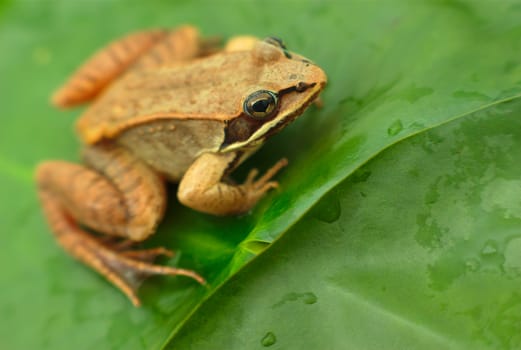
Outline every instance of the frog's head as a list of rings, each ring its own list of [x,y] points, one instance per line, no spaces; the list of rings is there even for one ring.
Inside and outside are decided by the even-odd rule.
[[[262,41],[255,42],[252,46],[251,53],[252,61],[258,72],[253,84],[246,89],[242,102],[242,113],[237,117],[229,121],[226,128],[226,138],[220,150],[224,151],[239,149],[245,147],[253,147],[261,144],[270,136],[282,129],[300,115],[318,96],[325,86],[327,79],[323,70],[309,60],[297,54],[288,51],[280,39],[271,37]]]

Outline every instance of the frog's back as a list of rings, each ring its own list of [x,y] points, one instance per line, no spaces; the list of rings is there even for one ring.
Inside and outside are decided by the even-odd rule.
[[[231,94],[230,91],[245,91],[256,75],[251,72],[256,70],[252,64],[244,64],[248,55],[245,51],[232,54],[217,54],[184,62],[170,62],[158,67],[133,69],[114,82],[95,100],[78,120],[77,127],[83,141],[90,144],[106,139],[113,139],[126,130],[158,120],[227,120],[241,113],[242,94]],[[231,77],[230,72],[235,73]]]

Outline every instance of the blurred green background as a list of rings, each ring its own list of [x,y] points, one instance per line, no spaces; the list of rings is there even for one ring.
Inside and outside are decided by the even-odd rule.
[[[477,0],[275,1],[62,1],[4,1],[0,1],[0,226],[3,241],[0,257],[0,349],[157,349],[162,347],[176,349],[427,349],[472,348],[509,349],[521,347],[521,167],[520,163],[521,69],[521,2]],[[279,177],[282,189],[267,196],[251,214],[237,218],[216,218],[189,210],[172,200],[163,224],[148,246],[162,245],[180,251],[176,258],[163,263],[196,269],[211,282],[208,290],[186,279],[152,278],[139,289],[144,305],[138,310],[102,278],[67,256],[54,242],[38,206],[32,175],[35,164],[44,159],[78,161],[79,143],[73,132],[73,123],[80,110],[58,112],[47,103],[51,92],[93,51],[121,35],[144,28],[173,27],[186,23],[199,27],[204,35],[227,38],[240,34],[282,37],[290,49],[314,60],[330,77],[322,109],[312,108],[281,134],[276,136],[238,170],[238,180],[252,167],[266,168],[281,157],[289,157],[290,165]]]

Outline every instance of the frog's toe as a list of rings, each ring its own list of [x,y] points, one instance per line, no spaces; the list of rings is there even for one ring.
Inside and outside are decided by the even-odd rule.
[[[125,257],[137,260],[145,261],[149,262],[160,256],[172,257],[175,255],[174,252],[163,247],[159,247],[155,248],[148,249],[130,250],[122,251],[121,255],[125,256]]]
[[[252,183],[252,187],[256,190],[260,190],[265,193],[269,189],[278,187],[278,183],[274,181],[268,181],[271,179],[283,168],[288,164],[287,158],[282,158],[269,169],[267,170],[265,174],[258,179]],[[248,180],[250,184],[253,179],[249,175]]]
[[[205,280],[193,271],[171,267],[152,264],[153,260],[159,256],[173,256],[173,252],[163,247],[148,249],[131,249],[134,242],[127,240],[116,241],[93,236],[84,230],[66,216],[60,208],[54,201],[46,201],[46,207],[52,224],[56,231],[56,238],[66,251],[95,270],[123,292],[135,306],[139,306],[141,303],[137,295],[137,290],[141,283],[149,276],[158,274],[175,276],[180,275],[191,277],[201,284],[205,284]]]
[[[165,256],[170,257],[175,256],[173,252],[163,247],[159,247],[147,249],[118,250],[116,243],[113,247],[102,245],[96,249],[93,253],[98,262],[94,268],[115,285],[128,297],[135,306],[140,306],[140,301],[137,296],[136,291],[144,279],[152,275],[166,275],[175,276],[179,275],[189,277],[195,280],[204,286],[207,282],[198,274],[190,270],[159,265],[151,263],[159,256]]]

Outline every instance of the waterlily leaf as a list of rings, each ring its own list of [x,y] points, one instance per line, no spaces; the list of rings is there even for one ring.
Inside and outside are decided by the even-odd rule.
[[[409,139],[384,152],[330,192],[276,244],[234,277],[204,304],[166,348],[172,349],[279,349],[515,349],[521,346],[519,327],[521,316],[521,162],[521,101],[480,112]]]
[[[157,348],[183,324],[192,312],[223,283],[292,227],[320,198],[378,153],[405,138],[451,120],[515,99],[521,92],[519,3],[514,1],[490,2],[435,0],[423,2],[310,1],[151,1],[95,0],[84,2],[18,0],[0,2],[0,107],[2,122],[0,130],[0,227],[4,240],[0,263],[0,309],[6,321],[0,327],[0,348],[16,349],[39,348]],[[148,246],[163,245],[181,252],[176,258],[165,263],[195,269],[210,280],[210,289],[205,289],[186,279],[151,279],[140,290],[145,307],[135,310],[122,295],[98,276],[66,256],[55,244],[40,212],[32,179],[33,169],[39,161],[51,158],[78,161],[79,144],[71,130],[78,111],[58,112],[48,105],[48,96],[82,60],[109,40],[138,29],[163,26],[172,27],[183,23],[193,23],[206,35],[221,35],[226,38],[236,34],[275,35],[283,37],[289,48],[311,58],[327,72],[331,80],[323,97],[325,108],[310,110],[239,169],[238,180],[252,167],[266,168],[283,156],[289,157],[290,167],[279,177],[282,190],[269,194],[251,214],[238,218],[216,218],[189,210],[172,200],[165,221]],[[336,216],[334,206],[321,214],[330,217]],[[367,176],[364,172],[354,174],[361,178]]]

